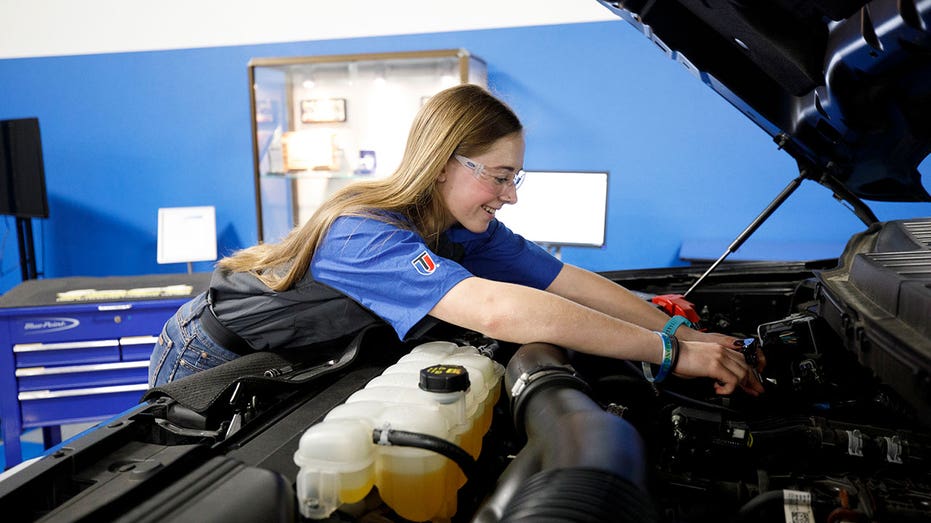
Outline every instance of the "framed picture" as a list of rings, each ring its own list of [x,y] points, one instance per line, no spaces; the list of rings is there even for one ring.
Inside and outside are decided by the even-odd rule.
[[[325,123],[346,122],[346,100],[342,98],[324,98],[322,99],[309,99],[301,101],[301,123]]]

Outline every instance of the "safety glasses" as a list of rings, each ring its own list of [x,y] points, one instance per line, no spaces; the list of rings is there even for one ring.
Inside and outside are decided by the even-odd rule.
[[[524,170],[520,170],[513,172],[502,170],[489,172],[485,165],[461,155],[454,155],[454,158],[465,167],[471,170],[474,176],[497,194],[504,194],[512,185],[516,190],[524,181],[526,174]]]

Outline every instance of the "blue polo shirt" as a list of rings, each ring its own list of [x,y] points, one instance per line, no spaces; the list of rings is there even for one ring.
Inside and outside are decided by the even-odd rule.
[[[458,261],[433,253],[415,232],[372,217],[342,216],[335,221],[319,246],[311,264],[311,277],[346,295],[390,324],[403,340],[450,289],[464,279],[473,276],[545,289],[550,285],[562,268],[562,262],[552,256],[542,248],[514,233],[495,219],[484,233],[476,234],[457,225],[445,233],[447,240],[462,247]]]

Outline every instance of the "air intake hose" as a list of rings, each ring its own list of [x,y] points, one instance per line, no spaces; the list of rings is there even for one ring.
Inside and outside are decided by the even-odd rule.
[[[588,394],[588,386],[570,366],[564,350],[548,344],[536,343],[522,346],[508,364],[504,382],[510,395],[515,425],[519,433],[527,437],[527,443],[501,476],[496,491],[476,514],[473,521],[483,523],[510,521],[619,522],[651,522],[659,520],[646,491],[646,472],[643,443],[637,431],[626,421],[603,410]]]

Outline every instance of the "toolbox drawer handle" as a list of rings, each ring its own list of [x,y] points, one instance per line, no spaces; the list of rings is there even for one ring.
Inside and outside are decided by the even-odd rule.
[[[16,370],[15,374],[17,378],[23,377],[42,376],[63,374],[104,371],[147,367],[150,363],[146,360],[138,361],[111,363],[80,365],[48,367],[35,367],[21,368]]]
[[[117,304],[115,305],[98,305],[97,309],[102,312],[111,311],[115,311],[128,310],[132,308],[132,304]]]
[[[53,391],[48,390],[21,392],[18,396],[19,401],[50,399],[68,397],[118,393],[148,390],[148,384],[136,384],[134,385],[126,385],[63,390]]]
[[[158,336],[127,336],[119,339],[120,344],[125,346],[130,345],[154,345],[158,340]]]
[[[96,341],[74,342],[52,343],[39,343],[19,344],[13,345],[13,352],[17,353],[32,352],[50,350],[77,349],[105,347],[119,347],[119,340],[98,340]]]

